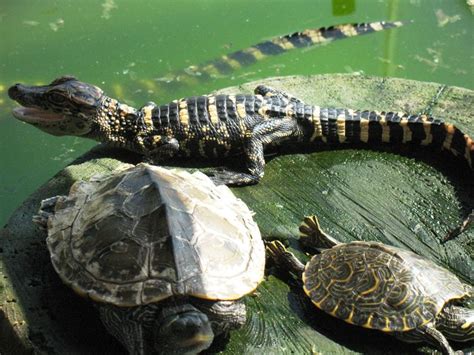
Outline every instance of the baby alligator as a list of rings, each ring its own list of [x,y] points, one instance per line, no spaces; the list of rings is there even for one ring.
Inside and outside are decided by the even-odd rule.
[[[174,156],[216,158],[242,154],[248,171],[218,170],[213,177],[216,182],[234,185],[244,185],[256,183],[263,177],[265,164],[264,153],[265,146],[290,142],[359,143],[392,144],[409,143],[426,146],[435,146],[449,151],[456,156],[462,156],[471,168],[474,160],[474,144],[471,138],[452,125],[424,115],[410,115],[402,113],[326,108],[306,104],[292,96],[265,86],[258,86],[255,90],[255,95],[213,95],[193,97],[175,100],[168,104],[159,106],[151,102],[138,110],[109,97],[97,86],[81,82],[69,75],[54,80],[50,85],[38,86],[13,85],[8,92],[9,96],[23,106],[12,110],[15,117],[53,135],[72,135],[90,138],[142,154],[155,163]]]

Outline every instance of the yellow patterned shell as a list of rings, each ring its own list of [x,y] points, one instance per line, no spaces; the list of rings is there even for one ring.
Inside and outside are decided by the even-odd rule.
[[[376,329],[387,332],[403,332],[416,328],[433,320],[449,300],[462,298],[467,294],[461,282],[454,274],[426,259],[408,251],[374,242],[353,242],[346,244],[340,244],[313,257],[307,264],[303,274],[304,290],[316,306],[326,312],[349,323],[368,328]]]
[[[263,277],[265,259],[263,242],[258,228],[248,207],[225,186],[215,186],[208,177],[201,173],[190,174],[182,170],[171,170],[140,163],[138,166],[112,175],[74,184],[68,197],[63,198],[56,204],[55,213],[49,217],[47,242],[53,265],[63,281],[78,293],[99,302],[105,302],[120,306],[134,306],[152,303],[177,295],[185,295],[214,300],[230,300],[237,299],[254,290]]]

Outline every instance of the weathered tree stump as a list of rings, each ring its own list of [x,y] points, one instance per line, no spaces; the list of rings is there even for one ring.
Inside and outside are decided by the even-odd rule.
[[[279,154],[268,158],[263,182],[255,186],[232,189],[251,208],[265,238],[289,239],[291,245],[297,249],[297,228],[304,215],[317,214],[324,229],[340,240],[375,240],[413,250],[450,269],[468,283],[473,283],[473,230],[468,231],[455,240],[442,244],[441,240],[450,228],[460,222],[474,205],[473,175],[461,162],[437,152],[420,149],[396,149],[380,148],[374,151],[351,146],[340,149],[282,148]],[[94,174],[111,171],[122,162],[136,162],[140,158],[130,153],[98,147],[59,173],[26,200],[14,213],[0,234],[0,354],[40,353],[57,354],[71,353],[82,354],[123,353],[123,349],[103,328],[93,307],[62,284],[51,266],[45,244],[45,233],[38,230],[31,221],[42,199],[67,192],[71,184],[78,179],[87,179]],[[274,274],[270,267],[267,278],[254,295],[246,298],[249,310],[247,326],[215,344],[209,353],[221,352],[225,354],[260,353],[407,353],[431,349],[420,345],[409,345],[381,333],[351,326],[316,310],[300,291],[297,284],[279,274]],[[474,137],[473,92],[465,89],[406,80],[374,78],[351,75],[321,75],[323,76],[278,78],[258,81],[287,91],[309,103],[325,106],[416,112],[431,111],[434,115],[455,123],[467,133]],[[226,93],[251,92],[257,83],[251,83],[221,91]],[[473,350],[473,344],[454,344],[458,349]]]

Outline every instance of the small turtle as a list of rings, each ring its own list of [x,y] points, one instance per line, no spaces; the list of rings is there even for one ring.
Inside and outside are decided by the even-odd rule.
[[[446,338],[458,341],[474,341],[474,310],[462,306],[464,302],[473,296],[472,287],[463,283],[452,273],[430,261],[409,251],[375,242],[358,241],[347,243],[340,243],[323,232],[316,217],[312,216],[305,218],[300,228],[301,236],[300,241],[307,247],[318,248],[321,252],[313,256],[305,266],[277,240],[267,245],[267,250],[271,258],[280,266],[286,267],[294,274],[302,277],[304,291],[316,306],[327,313],[348,323],[389,333],[407,342],[418,342],[427,341],[437,346],[446,354],[455,354]]]
[[[248,207],[225,186],[216,187],[207,176],[198,172],[191,174],[181,170],[170,170],[145,164],[104,177],[93,178],[90,182],[78,182],[73,185],[68,196],[60,196],[44,201],[35,222],[47,224],[48,231],[47,244],[53,265],[63,282],[79,294],[94,301],[104,325],[132,354],[145,354],[155,352],[170,354],[197,353],[209,347],[215,336],[243,325],[246,320],[245,306],[241,298],[255,289],[264,276],[265,251],[259,230]],[[51,206],[55,211],[47,213]]]

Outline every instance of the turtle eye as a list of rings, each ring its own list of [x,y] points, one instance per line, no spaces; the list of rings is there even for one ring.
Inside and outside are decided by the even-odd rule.
[[[65,101],[65,97],[63,95],[56,93],[51,93],[49,96],[50,101],[52,101],[54,103],[61,103]]]

